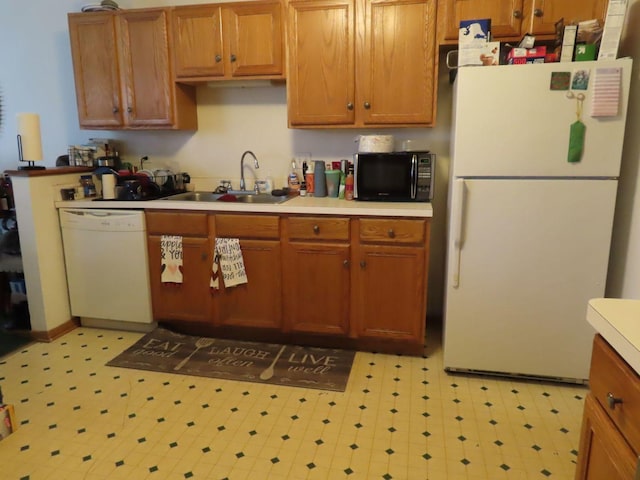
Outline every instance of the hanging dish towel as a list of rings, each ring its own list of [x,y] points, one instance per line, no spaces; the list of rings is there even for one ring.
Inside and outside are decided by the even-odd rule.
[[[183,264],[182,236],[176,236],[162,235],[161,240],[161,283],[170,283],[181,284],[183,281],[183,274],[182,272]]]
[[[240,242],[238,238],[216,238],[214,258],[214,262],[212,268],[212,276],[210,284],[211,288],[219,289],[218,263],[220,268],[225,288],[231,287],[248,282],[240,246]]]

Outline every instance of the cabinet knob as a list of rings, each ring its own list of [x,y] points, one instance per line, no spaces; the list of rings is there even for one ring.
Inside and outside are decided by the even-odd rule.
[[[389,229],[388,232],[389,239],[390,238],[395,238],[395,233],[393,229]]]
[[[543,15],[544,14],[542,9],[537,8],[535,9],[534,10],[534,15],[537,17],[542,17]]]
[[[204,253],[201,253],[201,257],[202,261],[206,261],[208,258],[208,254],[206,252],[202,252]]]
[[[116,106],[114,106],[112,110],[112,111],[114,114],[119,112],[119,108]]]
[[[214,58],[216,63],[218,63],[222,61],[222,59],[221,55],[218,54],[217,56],[216,54]]]
[[[614,410],[616,404],[622,404],[623,402],[622,398],[618,398],[614,396],[610,391],[607,395],[607,402],[610,409]]]
[[[318,234],[320,230],[319,226],[318,225],[314,225],[313,228],[313,232],[316,234]]]
[[[370,103],[369,102],[365,102],[364,104],[364,108],[366,109],[370,109],[371,107]]]
[[[353,103],[349,102],[347,105],[347,109],[351,111],[355,108],[354,107]]]
[[[231,62],[235,62],[237,58],[235,54],[231,54],[230,56],[230,60]]]
[[[127,111],[128,113],[132,113],[133,110],[132,107],[127,107]]]
[[[359,263],[361,268],[363,269],[366,268],[366,261],[362,260]]]
[[[517,19],[523,18],[522,17],[522,11],[520,10],[514,10],[513,13],[513,17]]]
[[[349,265],[349,261],[350,260],[347,259],[343,260],[343,263],[344,267],[348,267]]]

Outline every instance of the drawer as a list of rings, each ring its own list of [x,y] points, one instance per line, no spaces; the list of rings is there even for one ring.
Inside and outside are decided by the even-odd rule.
[[[388,243],[423,243],[425,240],[425,232],[426,220],[379,219],[361,219],[359,222],[359,237],[361,242]]]
[[[195,236],[208,236],[208,214],[203,212],[185,212],[147,211],[145,216],[147,227],[147,233],[151,234],[168,235]]]
[[[217,237],[248,238],[258,238],[279,239],[280,235],[279,228],[279,217],[268,215],[243,215],[221,214],[215,216],[215,234]]]
[[[640,398],[640,378],[635,372],[600,335],[595,335],[590,374],[590,388],[593,395],[601,405],[636,453],[640,452]],[[610,406],[609,395],[623,401]]]
[[[349,241],[349,218],[303,217],[291,217],[287,220],[288,224],[288,235],[289,239],[300,240],[340,240]]]

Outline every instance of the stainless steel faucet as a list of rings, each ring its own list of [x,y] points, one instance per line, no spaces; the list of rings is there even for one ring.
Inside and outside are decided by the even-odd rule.
[[[255,155],[252,151],[245,151],[242,155],[241,160],[241,164],[240,169],[241,167],[240,189],[242,191],[246,190],[245,186],[244,171],[244,159],[247,154],[251,155],[253,157],[254,161],[254,165],[255,169],[259,169],[259,164],[257,159]]]

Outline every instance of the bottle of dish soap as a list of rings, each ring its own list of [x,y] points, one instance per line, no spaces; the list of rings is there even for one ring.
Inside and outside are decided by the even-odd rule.
[[[291,170],[288,176],[288,186],[291,191],[295,192],[299,192],[300,188],[300,181],[296,170],[297,170],[295,159],[293,159],[291,163]]]

